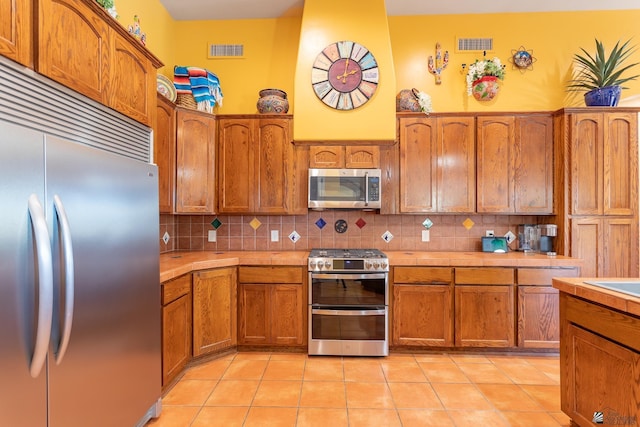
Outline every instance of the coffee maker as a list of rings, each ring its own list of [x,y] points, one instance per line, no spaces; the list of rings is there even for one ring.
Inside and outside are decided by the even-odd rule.
[[[553,224],[540,224],[536,227],[538,228],[539,248],[539,253],[554,253],[554,241],[557,234],[557,225]]]
[[[537,252],[539,239],[538,238],[538,230],[537,225],[533,224],[519,224],[518,227],[518,250],[525,252]]]

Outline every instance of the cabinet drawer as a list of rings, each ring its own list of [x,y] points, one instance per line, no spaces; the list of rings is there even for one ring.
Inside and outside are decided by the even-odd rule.
[[[499,285],[511,285],[515,283],[515,269],[509,268],[455,268],[455,281],[456,285],[465,284]]]
[[[578,277],[578,268],[518,268],[517,273],[518,285],[539,285],[548,286],[552,285],[552,277]]]
[[[190,293],[191,289],[191,274],[187,274],[174,279],[173,279],[162,284],[162,306],[166,305],[186,294]]]
[[[283,284],[292,283],[299,284],[303,283],[303,270],[299,267],[259,266],[241,266],[239,268],[238,279],[240,283],[262,283],[266,284],[271,283]]]
[[[453,277],[453,269],[446,267],[395,267],[393,279],[395,283],[407,283],[442,285],[451,284]]]

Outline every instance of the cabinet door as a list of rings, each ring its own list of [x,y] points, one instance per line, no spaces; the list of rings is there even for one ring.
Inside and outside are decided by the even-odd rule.
[[[559,341],[560,337],[559,326],[559,305],[558,290],[550,286],[518,286],[518,346],[526,348],[559,348]]]
[[[309,147],[309,168],[345,168],[345,154],[344,147],[340,146],[317,145]]]
[[[597,277],[603,270],[603,262],[605,255],[603,245],[603,222],[602,218],[596,217],[585,217],[583,218],[574,218],[570,220],[571,228],[571,248],[570,256],[581,259],[583,263],[581,270],[581,276],[586,277]]]
[[[33,57],[31,44],[33,31],[32,8],[32,2],[27,0],[0,0],[0,55],[5,56],[28,67],[32,67]]]
[[[637,211],[638,201],[637,197],[638,187],[638,136],[637,113],[604,113],[603,182],[604,187],[603,194],[603,214],[608,215],[634,215]]]
[[[177,116],[176,193],[176,213],[214,213],[215,199],[215,125],[214,116],[209,114],[185,109],[178,109]]]
[[[191,358],[191,331],[192,319],[191,294],[186,294],[170,303],[162,308],[162,385],[165,386],[171,382],[182,370]]]
[[[548,214],[553,213],[553,181],[554,159],[553,120],[550,115],[533,115],[531,116],[520,116],[516,118],[514,174],[515,185],[514,190],[514,211],[518,213],[533,214]]]
[[[301,345],[305,344],[303,315],[305,314],[303,289],[303,285],[287,284],[279,284],[275,285],[267,285],[270,289],[270,322],[271,329],[269,334],[270,338],[270,342],[276,345]]]
[[[255,196],[255,212],[260,213],[286,214],[293,205],[294,179],[294,160],[293,145],[291,141],[291,121],[287,119],[262,119],[258,121],[257,138],[253,152],[255,156],[255,176],[256,180],[249,193]]]
[[[95,100],[104,104],[108,104],[107,93],[110,71],[109,52],[111,52],[108,24],[99,16],[82,0],[43,0],[38,2],[38,30],[36,71]]]
[[[345,168],[380,168],[380,151],[378,146],[351,146],[344,146],[345,154]]]
[[[194,357],[234,346],[237,341],[237,334],[236,323],[237,319],[236,302],[236,285],[237,277],[235,268],[222,268],[194,273],[193,278],[193,353]]]
[[[512,285],[455,285],[455,345],[463,347],[511,347],[515,345],[514,290]]]
[[[131,47],[131,42],[115,31],[111,30],[110,33],[112,50],[110,54],[110,63],[108,92],[109,96],[108,105],[120,112],[151,127],[153,114],[155,113],[157,92],[156,68],[152,64],[140,51]]]
[[[400,213],[425,212],[436,212],[437,208],[436,201],[436,175],[437,163],[436,140],[436,118],[399,118],[399,127],[400,171],[399,175],[400,187]]]
[[[453,294],[451,285],[417,285],[395,284],[393,288],[393,312],[392,341],[393,345],[449,347],[453,345]]]
[[[158,167],[159,201],[159,213],[173,213],[174,207],[174,196],[176,165],[176,120],[175,105],[163,96],[158,94],[156,121],[156,126],[154,132],[154,160]]]
[[[476,171],[475,166],[476,162],[475,147],[475,117],[447,117],[437,119],[437,140],[436,155],[438,164],[436,177],[437,197],[437,212],[475,212],[476,206]]]
[[[238,344],[269,344],[269,316],[270,290],[268,285],[254,284],[240,284],[238,295]]]
[[[515,212],[514,199],[515,183],[514,179],[515,139],[515,118],[510,116],[477,117],[477,212],[510,213]]]
[[[248,213],[254,211],[254,201],[256,189],[254,185],[255,179],[255,164],[253,151],[254,133],[254,121],[250,119],[220,119],[219,124],[218,152],[219,158],[218,164],[219,172],[219,213]]]
[[[570,179],[571,196],[570,213],[574,215],[599,215],[603,213],[602,195],[603,187],[603,149],[604,145],[603,116],[598,113],[581,113],[570,115],[570,151],[571,155],[570,168],[571,172]]]

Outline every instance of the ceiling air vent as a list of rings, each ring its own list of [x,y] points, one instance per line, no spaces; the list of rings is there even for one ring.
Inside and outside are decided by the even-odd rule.
[[[456,51],[459,52],[484,52],[493,50],[493,38],[457,38],[456,43],[457,48]]]
[[[244,45],[240,44],[209,44],[208,54],[208,58],[215,58],[244,57]]]

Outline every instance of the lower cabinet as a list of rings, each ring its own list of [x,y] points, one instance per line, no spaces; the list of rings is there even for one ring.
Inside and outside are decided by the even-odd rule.
[[[286,346],[304,346],[306,342],[306,318],[305,291],[306,287],[305,272],[302,267],[284,267],[240,266],[238,277],[238,344],[245,345]]]
[[[192,315],[191,286],[191,274],[187,274],[162,284],[162,387],[166,386],[179,374],[189,361],[191,357]]]
[[[393,276],[392,345],[399,346],[449,347],[454,345],[453,334],[453,269],[445,267],[395,267]]]
[[[515,287],[515,270],[511,268],[455,268],[455,345],[461,347],[515,347],[515,305],[514,301]]]
[[[237,279],[235,267],[199,271],[193,274],[193,356],[196,357],[235,346],[237,342],[236,305],[237,292],[236,287]]]

